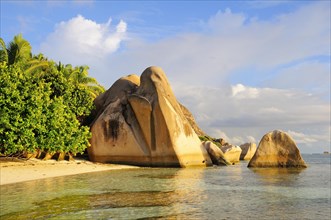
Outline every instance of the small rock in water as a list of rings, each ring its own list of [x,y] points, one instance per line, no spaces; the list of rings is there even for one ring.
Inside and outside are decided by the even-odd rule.
[[[242,150],[240,157],[240,160],[249,160],[253,157],[255,153],[257,148],[255,143],[246,143],[241,145],[240,146],[240,147]]]
[[[247,167],[289,167],[306,168],[307,166],[301,156],[300,152],[293,139],[287,134],[281,131],[276,130],[265,135],[264,135],[260,142],[256,152],[252,159],[251,159]]]

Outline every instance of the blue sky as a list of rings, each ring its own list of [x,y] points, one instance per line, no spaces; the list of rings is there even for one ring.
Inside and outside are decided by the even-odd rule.
[[[275,129],[286,131],[294,138],[303,153],[330,151],[330,1],[156,1],[7,1],[1,0],[1,37],[8,43],[19,32],[31,43],[34,53],[42,53],[51,59],[65,63],[90,66],[90,74],[107,88],[117,79],[124,75],[135,73],[139,75],[147,67],[153,65],[161,66],[166,73],[178,99],[191,110],[200,126],[212,136],[225,138],[236,145],[249,141],[258,142],[265,133]]]

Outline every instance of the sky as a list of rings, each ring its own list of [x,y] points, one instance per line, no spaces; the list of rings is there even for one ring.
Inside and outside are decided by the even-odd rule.
[[[224,138],[230,143],[238,145],[248,142],[259,143],[264,134],[277,129],[287,132],[295,141],[302,153],[321,153],[330,150],[330,41],[331,27],[330,20],[331,1],[159,1],[64,1],[15,1],[1,0],[1,37],[8,44],[16,34],[22,33],[23,37],[31,43],[34,54],[42,53],[50,59],[76,65],[89,65],[90,75],[98,80],[105,88],[109,88],[120,77],[133,73],[139,75],[149,66],[159,66],[165,71],[177,99],[191,111],[200,127],[211,136]]]

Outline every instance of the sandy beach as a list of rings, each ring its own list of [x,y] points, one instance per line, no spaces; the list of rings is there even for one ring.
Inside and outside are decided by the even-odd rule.
[[[50,160],[44,161],[36,159],[31,159],[27,160],[7,158],[0,158],[0,185],[15,183],[46,178],[71,175],[93,172],[122,169],[126,169],[139,168],[134,166],[109,164],[95,163],[82,159],[76,159],[73,161],[62,161]]]

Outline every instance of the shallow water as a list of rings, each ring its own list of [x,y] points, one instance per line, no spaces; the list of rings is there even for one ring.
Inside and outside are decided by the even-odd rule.
[[[242,162],[237,165],[225,167],[195,168],[178,169],[172,168],[147,168],[127,170],[109,171],[45,179],[1,186],[0,195],[0,219],[129,219],[272,219],[330,219],[331,215],[330,192],[330,155],[302,155],[309,167],[305,169],[272,169],[268,168],[252,169],[247,168],[247,162]]]

